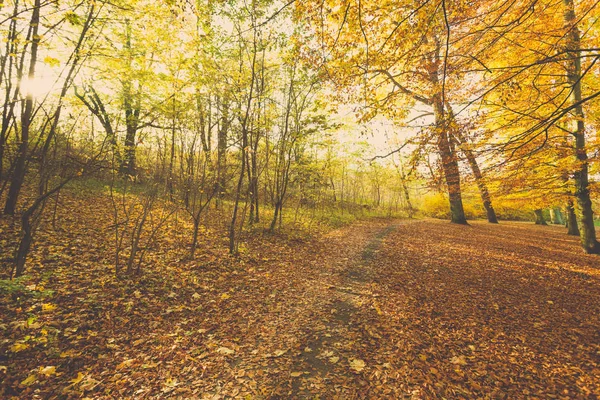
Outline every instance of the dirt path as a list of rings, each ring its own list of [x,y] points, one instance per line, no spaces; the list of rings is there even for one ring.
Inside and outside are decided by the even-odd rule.
[[[321,284],[327,283],[327,290],[317,293],[318,314],[312,324],[318,328],[308,334],[306,338],[306,346],[301,353],[294,361],[294,370],[303,372],[294,382],[291,397],[314,398],[315,390],[319,392],[325,390],[327,394],[347,398],[351,393],[356,395],[356,388],[350,387],[356,383],[361,388],[369,383],[355,375],[359,374],[364,367],[360,352],[360,343],[365,333],[360,325],[360,315],[362,307],[372,302],[371,288],[375,278],[372,267],[370,265],[384,238],[402,224],[408,222],[392,221],[369,226],[354,226],[329,235],[330,245],[339,249],[331,258],[325,260],[321,272]]]
[[[370,226],[357,226],[336,232],[327,239],[331,247],[339,249],[324,259],[314,271],[319,276],[304,289],[313,301],[309,320],[299,325],[304,333],[295,352],[290,353],[286,365],[292,377],[292,387],[282,385],[274,398],[370,399],[475,398],[509,399],[550,398],[596,399],[600,391],[600,262],[597,257],[581,254],[576,240],[566,237],[562,229],[554,227],[541,228],[523,224],[506,224],[495,226],[479,223],[464,227],[433,221],[420,221],[410,224],[391,222]]]

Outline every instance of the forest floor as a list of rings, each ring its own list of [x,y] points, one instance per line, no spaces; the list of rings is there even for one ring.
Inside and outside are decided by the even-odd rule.
[[[248,247],[240,257],[228,257],[223,240],[210,242],[211,232],[206,231],[202,250],[194,260],[185,260],[175,249],[185,248],[186,239],[177,235],[177,226],[170,226],[174,233],[157,246],[164,252],[150,259],[141,276],[133,280],[117,280],[110,271],[109,256],[97,225],[79,222],[76,229],[63,229],[60,241],[40,240],[32,257],[32,271],[23,288],[0,297],[0,398],[57,398],[360,399],[488,398],[493,399],[591,399],[600,397],[600,257],[582,254],[576,239],[567,236],[561,227],[540,227],[524,223],[453,225],[439,221],[369,220],[324,234],[303,238],[264,234],[248,236]]]

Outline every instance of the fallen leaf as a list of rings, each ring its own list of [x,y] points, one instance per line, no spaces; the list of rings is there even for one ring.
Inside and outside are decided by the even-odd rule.
[[[41,368],[40,366],[39,373],[44,375],[46,376],[50,376],[56,374],[56,367],[54,366],[48,366]]]
[[[20,342],[15,342],[10,348],[11,352],[15,352],[14,353],[22,351],[30,347],[29,346],[28,344]]]
[[[42,306],[42,311],[45,312],[49,312],[55,310],[57,306],[53,304],[49,303],[43,303]]]
[[[70,380],[70,382],[74,385],[75,385],[81,382],[85,376],[82,372],[78,372],[78,374],[76,378]]]
[[[219,347],[216,351],[217,353],[226,355],[230,355],[235,353],[235,350],[225,347],[221,346],[223,347]]]
[[[127,359],[120,363],[116,368],[118,370],[125,368],[126,368],[132,365],[132,363],[136,360],[132,359]]]
[[[21,381],[20,385],[25,386],[29,386],[37,381],[37,377],[38,378],[36,374],[32,374],[27,377],[27,378],[22,381]]]
[[[460,355],[462,356],[455,356],[450,359],[450,361],[452,364],[459,365],[467,365],[467,363],[466,359],[464,355]]]
[[[94,379],[89,376],[85,376],[83,380],[81,381],[79,386],[82,390],[86,391],[90,391],[94,389],[100,382]]]
[[[359,359],[351,359],[350,362],[350,368],[357,372],[361,372],[365,367],[366,365],[364,361]]]

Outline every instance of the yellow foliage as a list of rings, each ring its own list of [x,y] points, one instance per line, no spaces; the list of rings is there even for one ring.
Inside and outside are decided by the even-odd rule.
[[[444,193],[436,193],[425,196],[422,201],[421,206],[422,211],[426,216],[435,218],[446,219],[450,219],[449,203],[447,195]],[[465,214],[468,219],[485,218],[485,213],[480,201],[465,196],[463,199],[463,206]]]

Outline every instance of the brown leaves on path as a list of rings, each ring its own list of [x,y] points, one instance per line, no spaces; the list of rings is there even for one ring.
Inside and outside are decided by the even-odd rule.
[[[227,256],[225,246],[208,239],[195,261],[178,260],[174,254],[185,253],[185,241],[176,230],[169,242],[158,243],[160,253],[138,281],[117,281],[101,262],[86,261],[83,254],[69,256],[79,262],[55,272],[60,279],[32,278],[31,289],[55,290],[46,297],[19,301],[5,297],[0,305],[3,316],[0,370],[2,397],[180,398],[219,399],[329,398],[333,399],[372,398],[593,398],[600,393],[599,367],[600,259],[581,253],[576,240],[565,236],[561,228],[516,224],[456,226],[436,221],[401,222],[380,220],[358,223],[314,239],[256,234],[248,237],[248,251],[237,258]],[[101,261],[105,256],[96,250],[88,256]],[[101,248],[90,235],[90,248]]]

